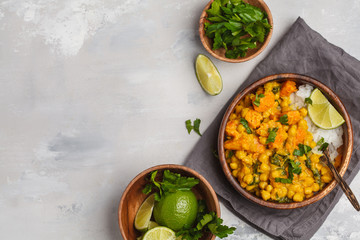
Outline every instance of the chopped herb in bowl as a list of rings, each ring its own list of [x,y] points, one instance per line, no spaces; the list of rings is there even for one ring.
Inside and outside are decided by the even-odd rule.
[[[213,41],[211,49],[216,50],[221,48],[225,48],[225,58],[234,59],[246,56],[249,49],[254,49],[264,42],[272,27],[268,20],[266,12],[257,7],[256,7],[241,0],[214,0],[209,9],[206,11],[207,15],[206,21],[204,24],[205,35]]]

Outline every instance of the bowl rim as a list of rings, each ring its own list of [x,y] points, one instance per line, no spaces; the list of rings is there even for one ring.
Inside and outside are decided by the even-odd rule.
[[[118,223],[120,230],[121,234],[125,240],[128,238],[125,236],[125,232],[122,226],[123,225],[123,221],[121,219],[121,210],[124,206],[126,204],[125,201],[127,195],[131,190],[131,188],[134,184],[136,182],[143,177],[156,170],[163,170],[167,169],[171,170],[174,169],[178,169],[189,173],[200,180],[206,187],[209,191],[212,197],[215,204],[215,211],[218,217],[221,217],[221,213],[219,201],[216,193],[209,182],[198,172],[188,167],[183,165],[173,164],[161,164],[146,169],[137,174],[129,183],[123,193],[118,206]],[[216,236],[212,235],[210,240],[214,240]]]
[[[224,57],[218,55],[206,44],[205,39],[205,38],[209,38],[205,35],[204,26],[204,22],[208,20],[206,20],[207,15],[206,10],[208,10],[211,4],[214,0],[210,0],[203,10],[200,17],[199,24],[199,33],[202,44],[207,51],[209,53],[214,57],[218,59],[226,62],[235,63],[245,62],[250,60],[254,58],[260,54],[266,48],[269,43],[273,33],[274,24],[273,23],[272,13],[266,3],[262,0],[257,0],[264,9],[265,13],[266,11],[268,21],[271,26],[271,28],[262,45],[255,53],[250,56],[241,57],[236,59],[232,59]]]
[[[327,86],[314,78],[304,75],[292,73],[283,73],[279,74],[275,74],[264,77],[250,84],[236,95],[228,106],[220,125],[218,139],[218,147],[219,159],[224,173],[227,179],[234,188],[242,195],[246,198],[260,205],[276,209],[291,209],[303,207],[318,201],[324,197],[334,189],[337,183],[335,179],[334,179],[321,191],[312,197],[301,202],[283,203],[278,203],[266,201],[260,198],[255,196],[242,188],[236,179],[232,175],[225,158],[224,144],[225,132],[225,127],[229,117],[237,104],[246,94],[250,93],[259,87],[270,81],[284,81],[287,79],[293,79],[300,80],[318,88],[327,96],[329,100],[345,119],[344,131],[347,131],[348,139],[348,145],[347,149],[344,149],[342,163],[339,173],[342,177],[344,175],[348,167],[353,149],[353,130],[350,117],[344,105],[337,95]]]

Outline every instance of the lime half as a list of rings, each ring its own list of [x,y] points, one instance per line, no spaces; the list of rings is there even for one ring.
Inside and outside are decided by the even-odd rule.
[[[320,128],[328,130],[329,129],[333,129],[338,127],[344,123],[345,121],[341,115],[340,114],[322,93],[320,90],[316,88],[316,89],[311,92],[310,99],[312,100],[312,104],[308,104],[308,110],[309,116],[313,123]]]
[[[208,94],[213,95],[218,95],[222,90],[223,86],[222,79],[217,69],[211,60],[206,56],[202,54],[199,54],[196,59],[195,68],[197,78],[201,86]]]
[[[146,232],[142,240],[175,240],[176,238],[175,232],[169,228],[160,226],[158,227],[156,227]]]
[[[140,231],[144,231],[148,230],[154,206],[155,202],[155,195],[153,194],[148,197],[145,200],[141,205],[136,214],[134,224],[135,228]]]

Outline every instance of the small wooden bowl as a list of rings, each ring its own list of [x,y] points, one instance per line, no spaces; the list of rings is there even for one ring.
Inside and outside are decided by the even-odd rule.
[[[139,207],[148,195],[143,194],[142,191],[146,184],[148,183],[146,179],[151,172],[157,170],[161,175],[163,171],[167,169],[173,172],[179,173],[184,176],[198,178],[199,182],[192,190],[198,199],[204,199],[209,211],[215,211],[220,218],[220,207],[216,193],[206,179],[201,175],[195,171],[187,167],[181,165],[167,164],[165,165],[159,165],[145,170],[135,177],[129,184],[125,190],[120,201],[118,212],[119,227],[124,240],[133,240],[142,234],[134,228],[134,220]],[[209,233],[208,233],[202,237],[201,240],[214,240],[215,236]]]
[[[332,104],[339,112],[345,120],[345,124],[342,125],[344,131],[343,132],[342,161],[339,170],[340,175],[343,176],[347,170],[351,157],[353,146],[353,130],[350,117],[343,104],[336,94],[329,88],[317,80],[310,77],[296,74],[277,74],[273,75],[270,75],[255,82],[239,93],[233,100],[229,106],[222,120],[219,132],[218,141],[218,151],[221,165],[227,179],[236,190],[246,198],[260,205],[271,208],[280,209],[293,209],[303,207],[318,201],[323,198],[333,190],[337,183],[334,178],[326,187],[312,197],[301,202],[287,203],[278,203],[266,201],[250,193],[241,187],[238,181],[232,176],[231,171],[226,161],[224,148],[225,128],[230,115],[234,110],[239,101],[246,95],[255,91],[259,87],[270,81],[275,81],[282,82],[288,80],[295,81],[297,85],[308,84],[320,89]]]
[[[203,11],[200,18],[199,27],[200,40],[205,48],[211,55],[220,60],[228,62],[235,63],[244,62],[252,59],[261,53],[266,47],[270,41],[272,35],[273,29],[273,22],[272,15],[267,5],[263,0],[244,0],[244,2],[252,5],[259,8],[267,14],[268,21],[271,26],[271,28],[263,43],[257,43],[257,47],[253,49],[249,49],[245,57],[240,57],[236,59],[230,59],[225,57],[225,49],[221,48],[216,50],[212,50],[213,40],[209,38],[205,35],[204,24],[206,22],[208,22],[207,17],[206,11],[210,8],[211,4],[214,0],[211,0],[206,6]]]

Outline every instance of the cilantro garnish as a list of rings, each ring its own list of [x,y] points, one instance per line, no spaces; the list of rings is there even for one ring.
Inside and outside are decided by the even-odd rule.
[[[302,172],[301,165],[300,167],[301,163],[299,162],[294,162],[293,160],[289,159],[287,160],[288,166],[288,178],[275,178],[275,182],[288,183],[292,183],[293,178],[293,174],[300,174]]]
[[[185,121],[186,127],[189,134],[193,130],[200,136],[202,136],[202,134],[201,134],[199,129],[201,121],[201,120],[197,118],[198,119],[194,120],[193,126],[190,119]]]
[[[253,132],[251,130],[246,119],[242,118],[241,118],[240,122],[244,127],[247,133],[250,134]]]
[[[316,142],[317,146],[321,146],[325,141],[323,137],[321,137],[321,138],[317,143]]]
[[[324,143],[319,147],[319,151],[325,151],[329,144],[326,142]]]
[[[271,128],[268,130],[269,134],[268,137],[266,141],[266,145],[267,144],[271,142],[274,142],[276,137],[276,133],[278,130],[278,128]]]
[[[313,149],[309,146],[302,144],[298,144],[298,148],[300,149],[296,149],[293,151],[293,155],[296,156],[304,156],[302,155],[306,154],[312,150]]]
[[[289,115],[285,114],[281,116],[278,121],[279,122],[284,125],[288,125],[288,116]]]
[[[258,108],[260,105],[260,98],[266,97],[263,95],[265,94],[259,94],[259,96],[256,92],[255,101],[254,99],[253,104],[257,106]]]
[[[307,104],[313,105],[312,104],[312,99],[309,97],[305,98],[305,101],[303,101]]]
[[[256,48],[258,42],[263,43],[272,26],[268,22],[266,14],[261,9],[246,3],[241,0],[223,1],[225,0],[214,0],[207,12],[208,16],[207,18],[210,22],[204,23],[205,33],[206,35],[213,40],[213,49],[226,48],[225,57],[234,59],[240,57],[245,57],[247,50],[250,49]]]
[[[280,86],[275,86],[274,88],[273,86],[272,92],[275,94],[279,92],[280,90]]]
[[[150,180],[149,178],[150,183],[146,185],[143,191],[144,194],[148,194],[154,189],[158,190],[159,191],[155,193],[155,200],[160,201],[161,197],[166,194],[175,192],[179,190],[186,191],[184,190],[189,190],[193,187],[199,183],[199,180],[191,177],[184,177],[177,173],[170,172],[169,170],[165,170],[163,173],[163,178],[161,182],[156,180],[156,178],[158,171],[154,171],[150,173]]]

